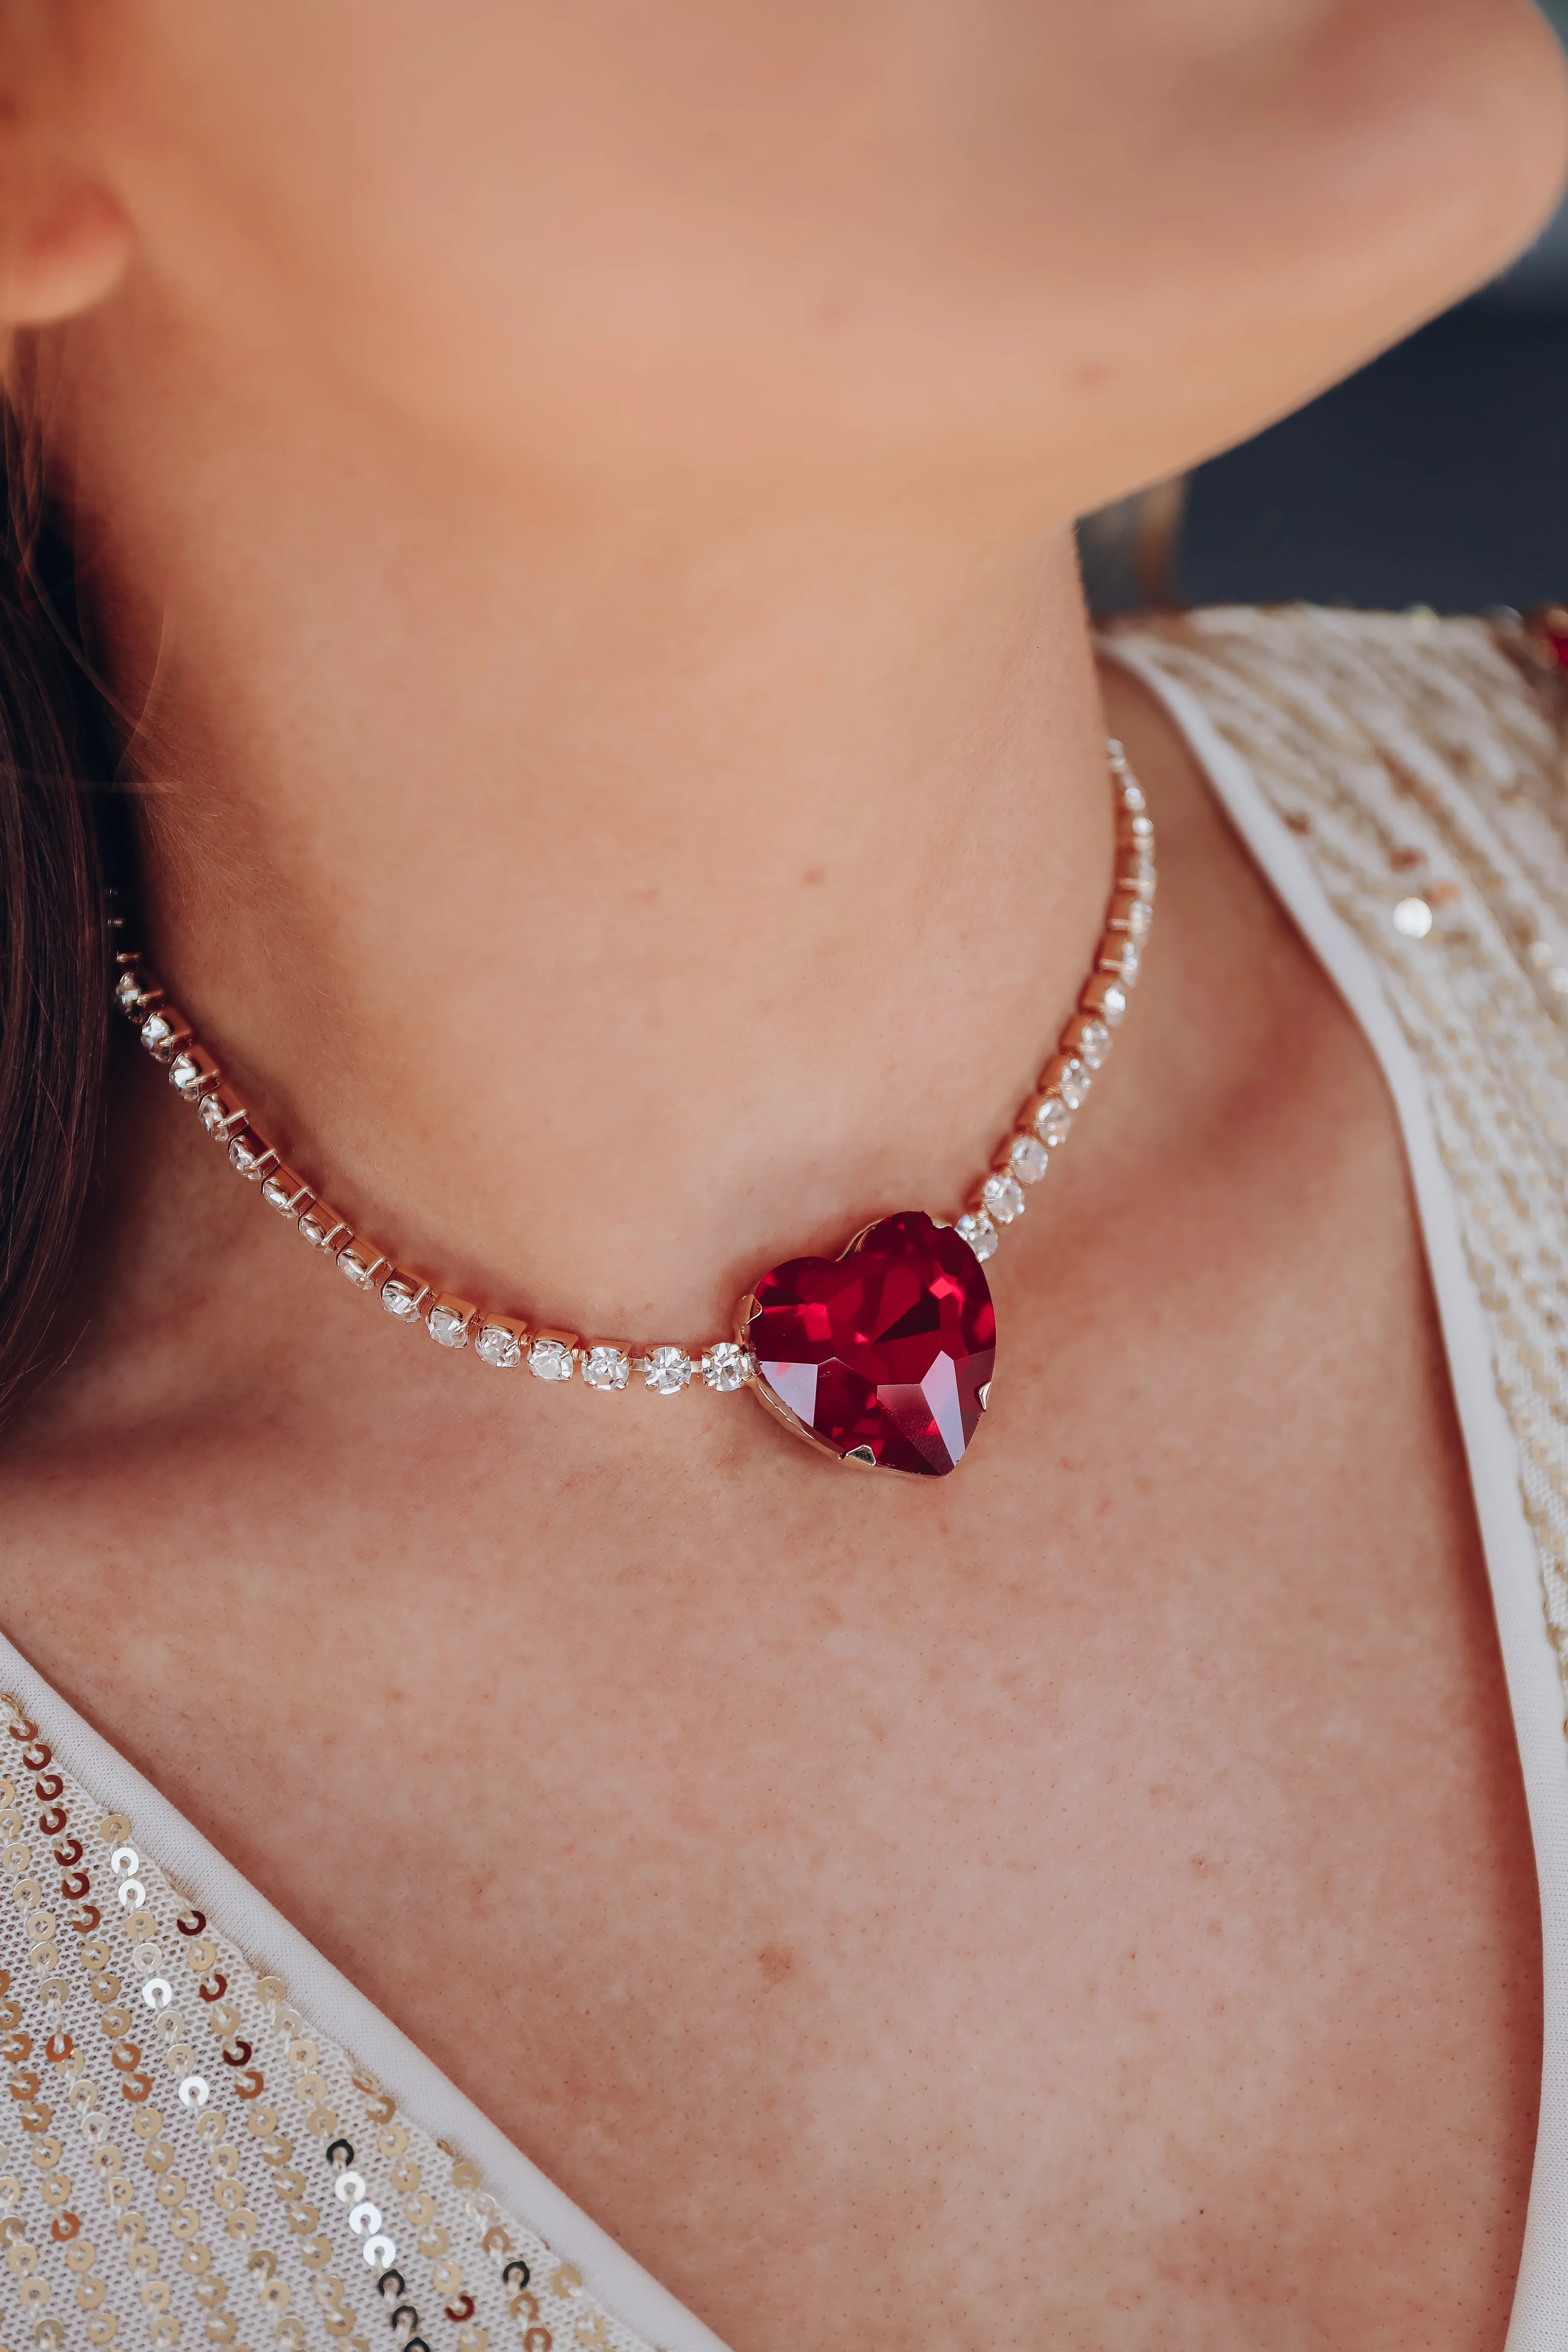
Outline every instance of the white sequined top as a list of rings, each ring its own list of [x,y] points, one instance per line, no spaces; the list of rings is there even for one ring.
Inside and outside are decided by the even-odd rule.
[[[722,2352],[717,2338],[577,2209],[0,1640],[0,2352],[102,2346],[363,2352],[392,2341],[440,2352]],[[1483,623],[1300,611],[1220,611],[1117,628],[1108,647],[1161,696],[1255,856],[1360,1022],[1385,1072],[1404,1131],[1489,1564],[1539,1864],[1545,1946],[1545,2057],[1538,2152],[1508,2352],[1556,2352],[1568,2339],[1568,1754],[1559,1668],[1568,1627],[1568,684],[1529,673]]]

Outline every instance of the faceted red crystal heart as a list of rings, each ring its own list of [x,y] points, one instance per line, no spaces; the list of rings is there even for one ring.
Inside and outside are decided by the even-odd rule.
[[[984,1405],[994,1359],[994,1310],[983,1267],[960,1235],[919,1212],[904,1212],[870,1225],[837,1261],[805,1256],[776,1266],[761,1278],[742,1307],[739,1333],[756,1358],[763,1398],[792,1427],[843,1457],[919,1475],[942,1475],[956,1468],[973,1437]]]

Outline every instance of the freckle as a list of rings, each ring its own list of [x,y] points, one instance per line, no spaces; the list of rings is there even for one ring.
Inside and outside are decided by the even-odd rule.
[[[1202,1870],[1207,1867],[1207,1857],[1198,1854],[1191,1857],[1192,1866],[1197,1870]]]
[[[794,1974],[795,1968],[795,1957],[787,1948],[771,1944],[763,1948],[757,1955],[759,1965],[768,1984],[777,1984]]]
[[[1086,388],[1096,388],[1110,381],[1112,370],[1104,361],[1087,360],[1075,362],[1069,370],[1069,379],[1075,385]]]
[[[823,866],[813,866],[805,870],[802,877],[804,885],[807,887],[817,887],[824,883],[826,877],[826,868]]]

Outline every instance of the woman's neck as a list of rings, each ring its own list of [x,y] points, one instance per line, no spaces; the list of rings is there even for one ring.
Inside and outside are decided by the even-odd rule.
[[[278,1140],[349,1215],[420,1269],[585,1329],[691,1338],[719,1326],[751,1272],[784,1254],[837,1244],[873,1213],[909,1204],[952,1213],[1076,992],[1105,903],[1111,841],[1099,705],[1068,537],[914,522],[895,507],[845,519],[574,510],[491,481],[473,491],[365,431],[354,455],[170,419],[167,403],[142,430],[84,436],[84,509],[115,514],[89,562],[114,677],[145,714],[131,759],[145,783],[145,933],[174,994],[276,1120]]]

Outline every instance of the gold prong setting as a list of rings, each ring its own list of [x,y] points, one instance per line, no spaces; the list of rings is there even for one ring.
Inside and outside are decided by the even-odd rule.
[[[487,1313],[482,1316],[474,1344],[476,1356],[479,1361],[496,1370],[507,1370],[519,1369],[522,1362],[528,1337],[527,1324],[518,1318]]]
[[[556,1384],[570,1381],[582,1346],[577,1335],[560,1330],[542,1329],[534,1334],[528,1349],[528,1368],[534,1377],[547,1383]]]

